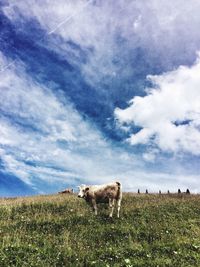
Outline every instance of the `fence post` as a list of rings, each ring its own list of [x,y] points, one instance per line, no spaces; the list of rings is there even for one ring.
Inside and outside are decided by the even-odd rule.
[[[186,191],[186,194],[190,194],[190,192],[188,188]]]

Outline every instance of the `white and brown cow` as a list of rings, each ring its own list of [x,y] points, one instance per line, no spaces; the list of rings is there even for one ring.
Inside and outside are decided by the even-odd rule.
[[[122,186],[120,182],[113,182],[115,183],[111,183],[102,185],[89,185],[91,186],[82,185],[78,187],[79,189],[78,197],[83,198],[88,202],[91,203],[95,212],[95,215],[97,215],[97,204],[100,203],[109,203],[109,206],[111,209],[109,216],[112,217],[114,209],[115,203],[116,201],[117,203],[117,216],[119,219],[119,214],[121,205],[122,195]]]

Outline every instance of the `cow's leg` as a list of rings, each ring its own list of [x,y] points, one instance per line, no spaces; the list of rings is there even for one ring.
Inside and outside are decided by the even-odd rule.
[[[92,203],[95,214],[96,216],[97,214],[97,205],[95,199],[92,199]]]
[[[110,203],[110,205],[111,211],[109,215],[109,217],[112,217],[114,209],[115,203],[115,199],[114,199],[110,200],[111,205]]]
[[[121,199],[118,199],[117,204],[117,216],[119,219],[119,214],[121,206]]]
[[[109,207],[112,208],[112,200],[113,199],[109,198]]]

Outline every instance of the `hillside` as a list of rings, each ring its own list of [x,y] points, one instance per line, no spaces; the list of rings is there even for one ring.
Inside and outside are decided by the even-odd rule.
[[[156,195],[138,195],[125,193],[123,199],[120,219],[114,218],[109,220],[106,205],[101,205],[100,213],[96,218],[90,208],[82,199],[78,199],[76,195],[63,195],[41,196],[0,200],[0,267],[19,266],[41,266],[45,267],[60,266],[141,266],[174,266],[179,267],[200,266],[200,196]]]

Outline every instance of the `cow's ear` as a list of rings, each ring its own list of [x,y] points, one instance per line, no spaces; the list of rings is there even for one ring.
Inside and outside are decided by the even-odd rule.
[[[89,191],[89,187],[86,187],[85,190],[86,192]]]

